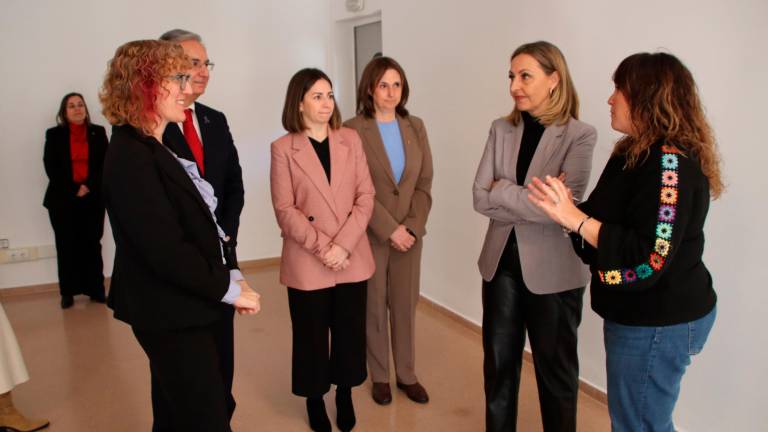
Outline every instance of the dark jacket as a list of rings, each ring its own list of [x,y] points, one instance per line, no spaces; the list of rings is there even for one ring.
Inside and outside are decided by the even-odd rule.
[[[70,134],[69,127],[65,125],[51,128],[46,131],[46,137],[43,160],[46,173],[49,178],[49,182],[42,205],[51,210],[67,209],[77,199],[76,194],[81,185],[73,180],[72,162],[70,150]],[[103,164],[108,142],[105,129],[101,126],[91,124],[87,129],[88,153],[88,176],[84,184],[89,188],[91,197],[101,203],[102,199],[101,194],[102,186]]]
[[[203,178],[213,186],[218,202],[216,213],[217,221],[222,228],[232,239],[236,239],[239,227],[239,219],[244,203],[244,190],[238,154],[232,138],[226,118],[223,113],[199,103],[195,103],[195,114],[197,118],[203,145],[204,164],[205,168]],[[167,126],[163,139],[164,143],[180,157],[191,161],[195,160],[184,138],[183,133],[176,123],[172,123]]]
[[[116,245],[115,261],[108,303],[117,318],[137,328],[146,330],[182,328],[210,324],[232,308],[220,301],[226,293],[229,285],[229,273],[222,261],[219,237],[210,211],[185,171],[169,150],[152,137],[145,137],[131,126],[115,126],[105,162],[104,181],[104,197]]]

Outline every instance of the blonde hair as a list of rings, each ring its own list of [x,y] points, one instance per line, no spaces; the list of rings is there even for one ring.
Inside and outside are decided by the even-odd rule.
[[[102,113],[112,125],[130,125],[150,136],[159,123],[156,104],[161,91],[163,81],[176,72],[187,70],[191,67],[191,62],[177,43],[153,40],[141,40],[126,43],[117,49],[113,58],[108,64],[108,69],[99,96],[102,106]]]
[[[564,124],[571,118],[578,119],[579,101],[565,58],[560,50],[554,45],[545,41],[539,41],[525,44],[517,48],[510,57],[510,61],[521,54],[528,54],[537,61],[548,77],[556,71],[560,78],[558,83],[550,95],[548,103],[543,112],[538,118],[539,122],[546,126],[556,123]],[[506,118],[514,125],[518,125],[521,120],[521,113],[516,106]]]

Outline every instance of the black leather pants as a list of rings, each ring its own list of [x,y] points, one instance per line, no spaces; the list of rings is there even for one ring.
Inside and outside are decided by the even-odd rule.
[[[577,328],[581,320],[583,288],[575,289],[555,294],[537,295],[530,292],[523,281],[518,258],[505,268],[501,266],[491,281],[483,283],[483,328],[484,370],[486,405],[486,431],[516,431],[518,396],[522,356],[527,329],[533,356],[544,431],[576,431],[576,421],[578,386]]]

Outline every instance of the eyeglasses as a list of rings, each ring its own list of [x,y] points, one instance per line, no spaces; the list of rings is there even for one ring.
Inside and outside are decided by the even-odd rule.
[[[171,80],[175,81],[179,83],[180,90],[184,92],[186,85],[191,78],[191,75],[187,74],[179,73],[175,75],[167,77],[170,81]]]
[[[209,60],[202,62],[198,59],[193,59],[191,60],[192,64],[192,68],[207,68],[209,72],[210,70],[211,72],[214,68],[215,64]]]

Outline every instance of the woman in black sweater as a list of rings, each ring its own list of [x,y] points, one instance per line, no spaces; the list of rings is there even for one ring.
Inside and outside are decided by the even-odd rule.
[[[625,134],[618,142],[594,190],[587,201],[577,207],[572,202],[570,191],[557,178],[533,179],[529,198],[571,234],[576,252],[592,271],[591,291],[593,308],[604,320],[609,409],[613,431],[674,431],[672,413],[679,393],[681,380],[691,356],[700,352],[714,322],[716,298],[710,274],[702,261],[704,238],[703,228],[711,197],[717,198],[723,190],[715,141],[704,114],[692,74],[675,56],[663,53],[641,53],[625,58],[614,73],[615,91],[609,99],[612,128]]]

